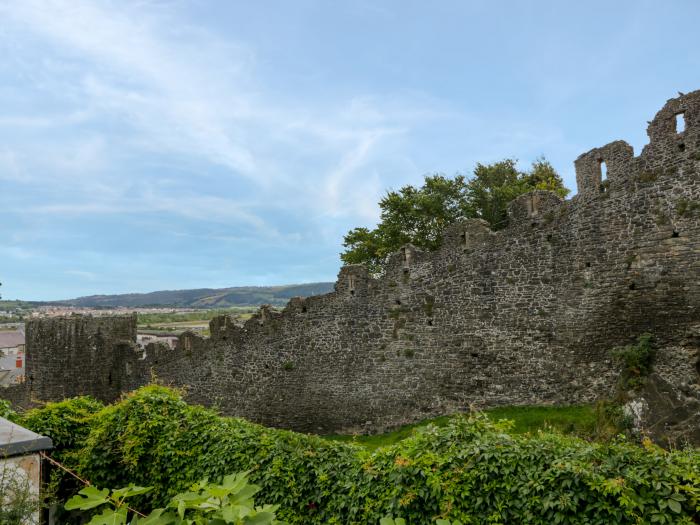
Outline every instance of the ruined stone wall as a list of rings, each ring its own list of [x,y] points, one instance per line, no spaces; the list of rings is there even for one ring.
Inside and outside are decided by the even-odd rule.
[[[26,323],[26,385],[30,400],[58,400],[79,395],[88,394],[105,401],[114,400],[127,387],[126,378],[131,378],[132,370],[124,356],[134,354],[133,343],[136,338],[136,314],[130,315],[103,317],[79,316],[33,319]]]
[[[649,125],[650,144],[635,158],[630,145],[620,141],[590,151],[576,160],[578,194],[567,202],[546,191],[519,196],[509,207],[509,227],[493,233],[483,221],[467,220],[448,229],[441,250],[427,254],[409,245],[391,257],[385,276],[373,280],[362,266],[342,267],[334,293],[291,301],[281,313],[264,307],[241,328],[224,316],[211,322],[211,339],[184,334],[176,351],[150,344],[143,355],[132,347],[116,344],[105,350],[106,332],[99,339],[85,325],[80,336],[61,335],[65,322],[40,321],[28,326],[28,362],[33,390],[47,399],[87,392],[106,398],[147,382],[152,370],[165,383],[186,387],[189,399],[266,424],[311,432],[376,431],[437,414],[479,407],[513,404],[585,403],[612,394],[619,373],[609,357],[609,348],[631,342],[642,332],[654,332],[662,347],[674,348],[698,319],[700,301],[700,91],[669,101]],[[74,372],[73,364],[81,367],[86,353],[91,376]],[[683,113],[685,132],[677,133],[676,114]],[[132,333],[130,327],[114,332],[118,339]],[[607,180],[601,178],[602,162],[607,166]],[[661,363],[676,359],[663,353]],[[697,375],[683,381],[698,381]]]

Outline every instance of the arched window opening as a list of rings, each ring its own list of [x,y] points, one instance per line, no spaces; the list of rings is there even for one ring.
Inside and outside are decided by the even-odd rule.
[[[600,164],[601,182],[605,182],[607,179],[607,166],[605,161],[604,160],[600,160],[599,162]]]

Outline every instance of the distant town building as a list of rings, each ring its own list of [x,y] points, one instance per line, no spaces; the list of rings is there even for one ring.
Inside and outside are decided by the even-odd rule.
[[[23,330],[18,330],[14,331],[0,331],[0,386],[7,386],[23,382],[25,374],[25,335]]]
[[[165,344],[172,349],[177,349],[179,335],[174,333],[162,333],[157,334],[149,333],[137,333],[137,344],[142,348],[151,343],[161,343]]]

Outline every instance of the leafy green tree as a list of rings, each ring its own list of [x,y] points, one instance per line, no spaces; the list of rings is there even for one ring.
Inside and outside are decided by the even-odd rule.
[[[553,191],[563,197],[570,193],[553,167],[543,156],[534,161],[529,171],[518,171],[515,159],[508,159],[488,165],[477,164],[472,178],[468,180],[461,173],[452,178],[439,174],[426,176],[423,184],[419,189],[408,184],[397,191],[390,191],[380,200],[381,220],[375,229],[359,227],[348,232],[344,238],[345,251],[340,256],[345,264],[366,264],[372,273],[379,273],[387,256],[405,244],[411,243],[422,249],[433,250],[438,249],[445,228],[461,217],[485,219],[493,229],[501,229],[507,225],[507,204],[521,194],[537,189]]]
[[[485,219],[493,229],[502,229],[507,223],[507,204],[518,196],[535,188],[529,185],[525,175],[521,174],[517,169],[515,160],[508,159],[489,165],[477,164],[474,172],[474,176],[467,185],[466,197],[468,212],[467,217]]]
[[[437,174],[425,177],[424,185],[419,189],[408,185],[397,191],[389,191],[379,203],[381,210],[381,221],[376,229],[358,228],[350,231],[344,238],[345,252],[340,256],[345,264],[366,263],[372,272],[378,272],[386,256],[397,250],[406,243],[411,243],[423,249],[433,250],[439,247],[441,235],[445,228],[467,212],[465,196],[466,182],[462,174],[452,178]]]
[[[543,157],[539,157],[533,162],[530,170],[522,175],[530,189],[551,191],[563,198],[569,194],[570,190],[564,186],[563,181],[561,177],[550,163]]]

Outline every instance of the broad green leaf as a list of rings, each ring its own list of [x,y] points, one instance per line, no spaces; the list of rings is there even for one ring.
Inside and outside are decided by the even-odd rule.
[[[165,509],[155,509],[145,518],[138,519],[138,522],[133,522],[139,525],[164,525],[172,523],[172,519],[167,519],[169,518],[163,516]]]
[[[66,502],[65,507],[66,510],[88,510],[99,506],[109,501],[109,491],[106,489],[98,489],[92,486],[88,486],[79,491],[78,495],[74,496]]]
[[[207,492],[211,495],[217,498],[223,498],[229,495],[232,491],[232,489],[221,486],[212,486],[207,489]]]
[[[116,489],[112,491],[112,497],[119,499],[131,497],[136,495],[140,495],[148,492],[152,490],[152,487],[142,487],[131,485],[120,489]]]
[[[243,517],[240,511],[240,506],[229,505],[223,508],[221,513],[223,518],[226,522],[233,523],[237,522],[239,520]]]
[[[247,517],[243,520],[245,524],[254,525],[268,525],[273,523],[275,516],[273,513],[265,512],[261,512]]]
[[[257,492],[259,492],[260,488],[252,485],[249,485],[244,487],[239,491],[235,494],[231,495],[230,499],[231,503],[240,504],[251,499]]]
[[[88,525],[125,525],[127,521],[127,507],[123,507],[117,510],[111,509],[106,509],[103,513],[92,518]]]

